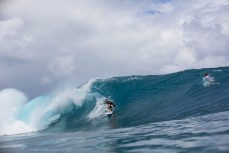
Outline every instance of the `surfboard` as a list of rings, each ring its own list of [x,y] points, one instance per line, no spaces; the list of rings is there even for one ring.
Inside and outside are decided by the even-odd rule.
[[[110,111],[107,109],[106,108],[107,112],[106,114],[109,116],[111,116],[113,114],[114,108],[112,108],[112,111]]]
[[[113,113],[113,111],[109,111],[108,110],[107,115],[112,115]]]
[[[110,118],[113,116],[113,111],[109,112],[111,111],[107,112],[107,117]]]

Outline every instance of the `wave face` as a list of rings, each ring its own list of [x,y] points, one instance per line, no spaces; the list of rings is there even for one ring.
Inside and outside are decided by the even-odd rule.
[[[229,67],[225,68],[213,69],[189,70],[166,75],[154,76],[143,76],[121,77],[113,78],[106,80],[99,80],[94,83],[92,87],[93,92],[99,93],[105,97],[111,97],[116,103],[118,112],[116,119],[120,127],[141,125],[154,122],[159,122],[171,120],[177,120],[197,116],[227,111],[229,110]],[[206,83],[203,79],[203,75],[206,71],[215,79],[215,83]]]
[[[177,120],[220,112],[224,112],[229,110],[229,67],[223,67],[223,68],[192,70],[188,70],[176,73],[165,75],[133,76],[121,77],[116,77],[108,79],[102,79],[92,80],[78,87],[67,87],[36,98],[24,105],[17,114],[15,120],[23,122],[32,129],[43,130],[46,132],[61,131],[75,131],[113,128],[128,127],[173,120]],[[102,103],[105,98],[108,98],[115,102],[116,106],[113,116],[111,118],[107,118],[105,106]],[[213,84],[208,84],[206,87],[206,82],[203,82],[203,74],[207,72],[213,77],[216,82]]]

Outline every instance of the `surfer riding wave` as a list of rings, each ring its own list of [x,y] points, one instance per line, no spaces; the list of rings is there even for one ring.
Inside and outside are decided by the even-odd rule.
[[[111,101],[106,98],[104,101],[104,104],[108,105],[106,107],[108,111],[108,112],[112,113],[113,111],[114,106],[115,108],[115,104]]]
[[[203,85],[206,87],[208,87],[212,85],[219,84],[219,83],[215,81],[214,77],[211,76],[207,73],[205,73],[203,79]]]

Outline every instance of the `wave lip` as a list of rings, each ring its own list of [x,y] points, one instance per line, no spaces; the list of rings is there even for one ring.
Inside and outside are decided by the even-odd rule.
[[[90,87],[94,80],[92,80],[87,83],[83,85],[78,88],[69,87],[44,95],[35,98],[28,102],[27,97],[21,92],[15,89],[6,89],[0,92],[1,106],[1,125],[0,127],[1,131],[0,135],[7,135],[25,133],[46,129],[50,127],[53,123],[58,122],[61,118],[67,114],[71,114],[73,110],[76,110],[76,108],[81,107],[87,94],[90,90]]]

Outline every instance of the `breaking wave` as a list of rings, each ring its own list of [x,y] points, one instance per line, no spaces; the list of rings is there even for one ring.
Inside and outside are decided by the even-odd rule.
[[[133,76],[121,77],[116,77],[108,79],[102,79],[92,80],[78,87],[73,87],[69,86],[60,90],[51,92],[45,95],[42,95],[28,102],[27,97],[21,92],[15,89],[5,89],[0,92],[1,108],[1,118],[0,135],[4,135],[24,133],[41,130],[45,132],[63,132],[70,131],[114,128],[127,127],[142,125],[150,123],[181,119],[227,111],[229,110],[229,67],[212,69],[190,70],[164,75]],[[108,98],[115,102],[116,106],[115,112],[111,118],[107,118],[105,106],[102,103],[105,98]],[[203,78],[202,73],[208,72],[218,83],[212,84],[206,86],[206,82],[201,81]]]

